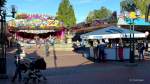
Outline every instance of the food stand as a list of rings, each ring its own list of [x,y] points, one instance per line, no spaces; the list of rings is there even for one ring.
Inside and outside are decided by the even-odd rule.
[[[91,32],[84,34],[81,35],[80,37],[81,37],[83,41],[89,39],[95,40],[96,38],[96,40],[107,39],[113,39],[120,38],[118,39],[124,38],[128,38],[128,39],[132,38],[133,36],[131,34],[133,32],[133,31],[126,29],[113,26],[109,26],[111,27],[108,27],[101,29]],[[119,55],[122,55],[122,58],[125,59],[129,59],[130,53],[130,49],[129,47],[125,47],[119,48],[120,47],[116,44],[118,43],[115,43],[115,46],[110,48],[106,47],[105,49],[106,59],[109,60],[118,60],[120,59]],[[144,38],[146,37],[145,33],[140,32],[136,31],[134,31],[134,39],[135,38]],[[88,55],[92,57],[95,55]],[[131,37],[129,36],[131,35]]]

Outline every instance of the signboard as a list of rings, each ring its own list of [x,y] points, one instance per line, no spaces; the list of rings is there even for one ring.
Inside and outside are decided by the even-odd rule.
[[[48,23],[47,26],[58,26],[59,22],[58,20],[47,20]]]

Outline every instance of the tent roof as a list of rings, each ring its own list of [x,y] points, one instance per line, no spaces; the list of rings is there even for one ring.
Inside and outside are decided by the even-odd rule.
[[[81,35],[81,38],[95,39],[98,38],[96,39],[109,38],[129,38],[131,33],[133,33],[133,31],[131,31],[128,29],[121,28],[113,26],[109,26],[111,27],[107,27],[103,29],[101,29],[91,32],[84,34]],[[134,35],[135,33],[134,37],[136,38],[140,37],[138,38],[142,37],[145,37],[145,33],[140,32],[136,31],[134,31]]]

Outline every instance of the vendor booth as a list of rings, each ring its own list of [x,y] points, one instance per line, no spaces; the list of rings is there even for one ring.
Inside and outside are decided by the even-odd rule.
[[[83,34],[79,37],[81,37],[83,41],[86,40],[94,40],[109,39],[117,39],[126,38],[128,39],[133,38],[133,34],[134,34],[134,38],[144,38],[146,37],[145,33],[139,32],[138,31],[134,31],[127,29],[117,27],[113,26],[108,27],[103,29],[100,29],[95,31]],[[118,43],[114,43],[115,46],[111,47],[112,48],[108,47],[110,48],[106,47],[104,50],[106,55],[106,59],[109,60],[116,60],[125,59],[129,59],[130,53],[130,48],[128,47],[123,47],[125,46],[120,47],[119,48]],[[94,57],[95,59],[94,54],[93,52],[92,51],[89,55],[90,57]],[[93,47],[92,47],[93,49],[95,48]],[[91,50],[90,48],[89,50]],[[91,54],[92,52],[93,54]]]

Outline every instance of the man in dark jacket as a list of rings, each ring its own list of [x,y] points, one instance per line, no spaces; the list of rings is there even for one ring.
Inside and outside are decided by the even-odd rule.
[[[99,45],[98,44],[99,55],[99,59],[100,61],[105,62],[106,60],[105,47],[107,46],[104,39],[102,39],[102,43],[101,41]]]
[[[144,60],[144,51],[145,47],[143,43],[140,44],[142,45],[140,45],[138,50],[139,54],[139,60],[142,60],[140,59]]]

